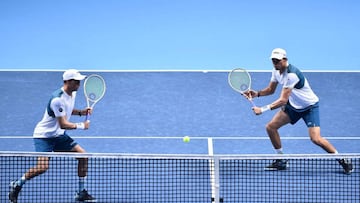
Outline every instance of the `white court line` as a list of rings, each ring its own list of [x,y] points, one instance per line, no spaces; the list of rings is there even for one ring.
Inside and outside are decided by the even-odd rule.
[[[157,136],[71,136],[72,138],[79,139],[182,139],[183,137]],[[258,137],[241,136],[237,137],[212,137],[208,136],[210,137],[191,137],[191,139],[196,140],[194,139],[201,140],[208,140],[208,138],[212,138],[214,140],[269,140],[269,138],[264,136]],[[360,137],[356,136],[345,136],[343,137],[336,136],[332,137],[323,137],[329,140],[360,140]],[[0,136],[0,139],[31,139],[34,137],[30,136]],[[282,140],[306,140],[311,139],[308,137],[281,137]]]

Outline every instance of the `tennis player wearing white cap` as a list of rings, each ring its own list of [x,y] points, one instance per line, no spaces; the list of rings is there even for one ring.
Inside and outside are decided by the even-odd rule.
[[[283,154],[281,141],[278,129],[287,124],[295,124],[298,120],[303,119],[308,128],[308,131],[311,141],[329,153],[337,154],[338,153],[334,146],[327,140],[321,136],[320,131],[319,99],[311,88],[307,80],[299,69],[288,63],[287,55],[285,50],[280,48],[276,48],[272,52],[270,57],[274,67],[269,85],[265,88],[259,91],[250,90],[247,94],[251,94],[252,97],[261,97],[273,94],[276,89],[278,84],[282,85],[281,93],[279,98],[270,104],[262,107],[253,107],[253,111],[257,116],[269,110],[280,108],[282,109],[276,113],[272,119],[266,126],[266,130],[274,148],[278,154]],[[287,167],[287,160],[280,159],[265,167],[266,170],[285,170]],[[342,159],[338,162],[344,168],[344,173],[349,174],[354,170],[350,160]]]
[[[36,126],[33,134],[35,149],[38,152],[72,152],[85,153],[85,150],[69,136],[67,135],[66,131],[69,130],[80,129],[85,130],[89,128],[89,122],[85,122],[73,123],[69,121],[71,115],[76,115],[81,116],[91,112],[92,110],[87,108],[80,110],[74,108],[76,93],[80,85],[80,81],[85,79],[86,76],[74,69],[69,69],[63,73],[63,86],[59,89],[52,93],[46,108],[42,119]],[[28,170],[23,176],[16,181],[11,182],[10,185],[9,199],[11,203],[16,203],[20,192],[25,182],[47,171],[49,164],[50,157],[38,157],[36,165]],[[85,188],[85,181],[87,174],[88,160],[84,158],[78,158],[79,189],[76,193],[75,197],[76,201],[91,202],[97,201],[89,194]],[[47,189],[45,185],[43,189]]]

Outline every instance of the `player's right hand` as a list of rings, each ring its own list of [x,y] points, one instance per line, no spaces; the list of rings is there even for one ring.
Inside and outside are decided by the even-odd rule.
[[[252,109],[256,116],[257,115],[261,115],[262,113],[261,108],[259,107],[255,107],[257,106],[253,107]]]

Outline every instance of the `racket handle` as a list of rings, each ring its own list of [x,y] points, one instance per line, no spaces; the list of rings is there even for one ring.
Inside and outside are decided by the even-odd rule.
[[[86,114],[86,116],[85,121],[91,122],[90,121],[90,114]]]
[[[252,101],[253,100],[249,98],[248,100],[249,100],[253,107],[256,107],[255,103]]]
[[[252,107],[256,107],[255,103],[253,101],[251,96],[247,96],[246,94],[242,94],[252,105]]]
[[[87,110],[86,117],[85,116],[85,121],[91,122],[90,121],[90,115],[89,110]]]

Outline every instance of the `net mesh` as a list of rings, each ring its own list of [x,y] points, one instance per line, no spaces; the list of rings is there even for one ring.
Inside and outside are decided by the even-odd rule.
[[[272,202],[276,203],[281,202],[287,203],[292,202],[328,202],[358,202],[360,199],[360,184],[359,173],[355,172],[349,176],[342,173],[341,167],[335,159],[313,159],[303,158],[298,159],[289,160],[289,169],[282,171],[264,171],[262,168],[270,162],[267,160],[225,160],[221,162],[221,196],[226,197],[226,202]],[[359,159],[355,159],[352,164],[359,165]]]
[[[92,154],[82,154],[89,159],[88,175],[86,181],[86,188],[90,194],[96,198],[98,202],[162,202],[166,203],[177,202],[199,203],[218,202],[337,202],[360,202],[360,174],[357,169],[360,165],[360,155],[348,155],[356,170],[350,175],[343,174],[342,169],[336,160],[337,157],[321,156],[287,157],[289,161],[289,169],[282,171],[263,171],[264,167],[273,161],[274,156],[224,156],[170,155],[166,156],[150,155]],[[18,198],[18,202],[74,202],[74,195],[78,188],[77,163],[78,154],[51,153],[45,155],[51,157],[50,166],[47,172],[26,182],[23,186]],[[38,153],[7,153],[0,153],[1,193],[0,202],[8,202],[9,183],[14,180],[19,179],[29,168],[35,166]]]

